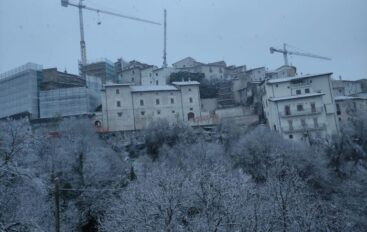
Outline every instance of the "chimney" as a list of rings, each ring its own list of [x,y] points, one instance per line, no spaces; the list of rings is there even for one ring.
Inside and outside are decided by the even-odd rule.
[[[339,80],[342,80],[342,76],[340,74],[339,76]]]

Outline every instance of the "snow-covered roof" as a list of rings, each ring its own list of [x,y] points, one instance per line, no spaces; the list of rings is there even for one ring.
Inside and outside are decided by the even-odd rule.
[[[334,97],[335,102],[336,101],[349,100],[367,100],[366,98],[360,97],[344,96],[338,96]]]
[[[291,100],[295,99],[306,98],[320,96],[324,95],[324,93],[311,93],[311,94],[295,95],[290,96],[280,97],[269,98],[269,101],[278,101]]]
[[[311,74],[299,76],[293,77],[277,78],[268,80],[267,83],[269,84],[273,84],[285,82],[296,80],[301,80],[301,79],[317,77],[326,75],[330,75],[333,73],[321,73],[319,74]]]
[[[141,92],[158,91],[175,91],[179,90],[175,87],[171,85],[154,85],[150,86],[146,85],[148,86],[132,86],[130,87],[132,92]]]
[[[197,81],[185,81],[181,82],[172,82],[173,85],[183,86],[190,85],[197,85],[201,84]]]

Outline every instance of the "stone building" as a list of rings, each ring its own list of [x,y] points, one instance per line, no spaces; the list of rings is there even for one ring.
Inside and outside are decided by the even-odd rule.
[[[339,122],[344,123],[345,123],[353,118],[359,111],[363,111],[367,112],[367,98],[360,97],[344,96],[336,96],[335,99],[336,108],[336,112]]]

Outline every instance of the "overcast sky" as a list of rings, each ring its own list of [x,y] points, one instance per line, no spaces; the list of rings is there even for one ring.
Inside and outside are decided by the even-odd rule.
[[[332,61],[296,56],[290,57],[290,62],[298,68],[298,73],[333,72],[336,79],[340,74],[345,79],[367,78],[367,0],[362,0],[153,0],[85,0],[85,5],[161,22],[163,21],[163,9],[168,8],[168,63],[171,64],[189,55],[199,61],[208,62],[223,60],[228,64],[242,65],[246,64],[248,69],[263,66],[273,69],[284,64],[282,54],[270,54],[269,46],[281,47],[284,42],[294,46],[293,50],[303,51],[333,58]],[[74,7],[61,7],[60,0],[0,0],[0,73],[28,62],[42,64],[44,68],[57,67],[62,70],[66,69],[70,72],[77,73],[77,63],[80,58],[78,10]],[[119,57],[129,60],[135,59],[147,63],[162,66],[163,26],[157,26],[100,14],[101,25],[97,25],[99,19],[97,13],[84,11],[85,33],[88,60],[104,57],[114,61]]]

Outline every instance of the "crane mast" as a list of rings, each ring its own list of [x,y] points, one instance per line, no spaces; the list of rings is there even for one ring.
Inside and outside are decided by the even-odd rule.
[[[159,23],[154,21],[143,19],[137,17],[129,16],[118,13],[113,12],[95,8],[89,7],[85,5],[83,5],[83,0],[79,0],[79,3],[77,4],[69,2],[69,0],[61,0],[61,5],[64,7],[73,6],[78,8],[79,10],[80,35],[80,39],[81,59],[81,64],[83,68],[87,64],[86,45],[84,37],[84,32],[83,13],[83,9],[96,12],[99,14],[100,13],[114,16],[132,20],[156,25],[162,25]]]
[[[167,41],[167,11],[168,10],[164,9],[164,43],[163,60],[163,67],[166,68],[167,66],[167,55],[166,51]]]
[[[277,53],[282,53],[283,55],[285,65],[287,66],[289,65],[288,60],[288,55],[295,55],[308,57],[322,59],[327,60],[331,60],[331,58],[326,57],[313,54],[309,53],[304,53],[295,51],[291,51],[287,50],[287,44],[284,43],[283,45],[283,49],[279,49],[272,47],[270,47],[270,53],[279,52]]]

